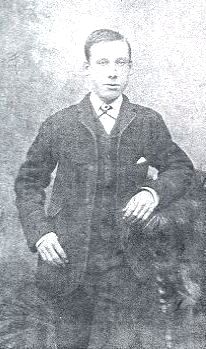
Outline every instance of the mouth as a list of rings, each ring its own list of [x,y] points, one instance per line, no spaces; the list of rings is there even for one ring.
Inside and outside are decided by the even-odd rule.
[[[121,86],[119,84],[113,83],[107,83],[109,84],[104,84],[104,86],[105,86],[112,89],[117,89]]]

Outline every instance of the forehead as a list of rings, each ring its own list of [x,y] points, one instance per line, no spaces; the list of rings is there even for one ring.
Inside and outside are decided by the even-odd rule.
[[[94,61],[101,58],[106,58],[112,60],[122,57],[128,59],[129,59],[129,50],[127,42],[118,40],[116,41],[107,41],[96,43],[90,47],[90,61],[94,60]]]

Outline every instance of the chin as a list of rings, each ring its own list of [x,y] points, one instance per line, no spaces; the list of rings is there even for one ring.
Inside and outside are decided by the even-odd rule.
[[[102,98],[106,103],[110,103],[116,99],[122,94],[120,93],[112,93],[114,94],[110,94],[102,96],[101,100]]]

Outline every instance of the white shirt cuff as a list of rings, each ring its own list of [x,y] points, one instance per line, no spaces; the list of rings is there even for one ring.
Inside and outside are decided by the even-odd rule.
[[[159,203],[159,197],[155,190],[149,187],[142,187],[140,188],[148,191],[152,194],[154,201],[155,207],[157,207]]]
[[[36,244],[35,243],[36,248],[38,248],[42,242],[49,238],[50,241],[55,240],[57,239],[57,235],[53,232],[50,232],[44,235],[38,240]]]

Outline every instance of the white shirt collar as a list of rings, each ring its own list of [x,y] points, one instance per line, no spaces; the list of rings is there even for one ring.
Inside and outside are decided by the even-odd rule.
[[[99,115],[103,112],[100,109],[100,107],[105,103],[93,92],[91,92],[90,96],[90,100],[93,107],[97,115]],[[113,106],[112,107],[112,109],[110,111],[110,115],[112,115],[116,119],[119,114],[120,108],[123,100],[123,96],[121,95],[111,103],[109,105]]]

